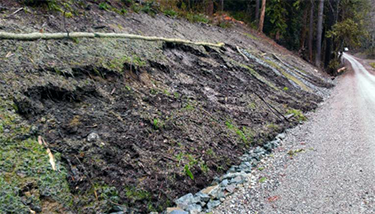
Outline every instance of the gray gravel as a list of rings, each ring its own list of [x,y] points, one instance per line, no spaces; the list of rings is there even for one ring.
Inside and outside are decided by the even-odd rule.
[[[272,155],[262,160],[258,166],[258,170],[252,173],[250,181],[246,183],[223,203],[215,209],[213,213],[324,213],[375,213],[375,77],[371,74],[355,59],[349,55],[344,56],[353,66],[354,70],[339,78],[337,87],[333,90],[332,95],[316,112],[309,115],[309,121],[287,132],[285,139]]]

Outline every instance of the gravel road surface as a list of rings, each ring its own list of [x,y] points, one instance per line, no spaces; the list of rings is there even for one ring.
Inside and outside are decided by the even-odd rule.
[[[309,121],[287,132],[287,136],[280,147],[269,157],[263,160],[258,169],[254,171],[252,179],[232,195],[221,205],[215,209],[213,213],[319,213],[375,213],[375,76],[364,68],[352,55],[344,54],[345,59],[352,65],[353,69],[339,78],[336,88],[332,91],[332,95],[316,112],[309,115]]]

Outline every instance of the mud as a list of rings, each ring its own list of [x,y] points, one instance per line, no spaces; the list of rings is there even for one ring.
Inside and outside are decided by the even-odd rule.
[[[92,46],[92,40],[82,39],[78,44],[73,41],[25,42],[15,42],[5,41],[1,54],[6,53],[14,47],[34,47],[23,52],[16,52],[12,64],[5,58],[6,66],[0,73],[0,79],[7,84],[1,84],[1,91],[13,104],[14,109],[26,123],[35,126],[36,132],[29,137],[43,136],[53,152],[61,154],[61,163],[66,169],[70,193],[74,199],[71,205],[63,204],[64,209],[77,213],[115,212],[121,210],[138,213],[163,210],[172,204],[174,199],[187,193],[199,191],[231,166],[240,163],[239,157],[250,148],[271,139],[278,133],[299,123],[298,118],[294,117],[287,121],[279,114],[286,115],[291,110],[309,111],[315,109],[322,98],[314,93],[298,88],[285,76],[276,74],[273,70],[250,59],[245,60],[230,41],[223,49],[169,43],[115,40],[94,41],[98,45]],[[314,85],[328,87],[333,86],[307,72],[302,78]],[[87,138],[92,133],[98,133],[99,139],[92,141]],[[160,17],[155,22],[165,21],[166,17]],[[146,24],[151,17],[145,16],[143,20]],[[53,205],[54,201],[44,201],[45,204]],[[183,23],[193,28],[198,26]],[[222,30],[213,29],[215,34]],[[202,27],[208,33],[209,27]]]
[[[269,109],[251,92],[255,91],[283,112],[282,104],[305,111],[312,110],[321,99],[307,92],[303,93],[294,89],[287,93],[276,92],[240,67],[233,66],[220,56],[226,52],[203,53],[193,47],[164,45],[163,52],[171,60],[169,65],[153,63],[149,66],[141,69],[143,73],[138,73],[127,65],[122,75],[99,68],[100,75],[88,67],[71,69],[75,72],[71,76],[48,73],[51,79],[67,79],[69,87],[50,83],[28,87],[14,101],[20,114],[32,124],[37,125],[40,135],[44,136],[54,151],[62,154],[69,170],[68,180],[74,195],[86,194],[93,189],[92,183],[104,183],[116,188],[118,199],[112,203],[125,204],[137,212],[149,211],[153,209],[160,210],[171,204],[173,199],[184,194],[200,190],[216,176],[224,172],[233,164],[238,164],[238,157],[251,146],[264,142],[295,123],[286,123]],[[286,79],[270,75],[271,71],[260,66],[255,69],[278,87],[294,88]],[[239,130],[248,129],[250,133],[248,142],[243,142],[224,125],[228,121],[237,125]],[[144,191],[146,196],[130,198],[129,188]],[[87,142],[87,136],[94,131],[100,136],[100,140],[93,142]],[[194,176],[194,180],[185,174],[184,166],[194,161],[190,170]],[[79,211],[85,213],[94,212],[94,208],[88,207]],[[253,103],[257,103],[253,110],[247,107]],[[111,212],[110,204],[103,211]],[[182,153],[182,160],[176,159]],[[78,82],[72,85],[72,79]]]

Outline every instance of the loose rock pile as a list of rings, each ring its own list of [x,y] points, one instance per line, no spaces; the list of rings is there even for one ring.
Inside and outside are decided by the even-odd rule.
[[[220,177],[215,178],[210,186],[200,191],[194,195],[191,193],[185,195],[175,200],[177,207],[167,209],[166,214],[188,214],[204,212],[209,212],[223,202],[227,196],[231,195],[239,186],[248,181],[252,171],[258,164],[261,159],[266,155],[272,152],[273,149],[277,148],[285,137],[285,133],[283,133],[276,136],[275,140],[268,142],[261,147],[259,146],[245,154],[240,158],[242,162],[237,166],[232,166],[227,173]]]

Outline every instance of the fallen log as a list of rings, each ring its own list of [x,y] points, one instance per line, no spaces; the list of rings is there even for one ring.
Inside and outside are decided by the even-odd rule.
[[[346,70],[346,67],[343,67],[339,69],[338,68],[337,73],[339,73]]]
[[[246,61],[250,61],[249,60],[246,55],[245,56],[237,45],[236,47],[237,51],[241,54]]]
[[[54,33],[41,33],[37,32],[31,33],[16,33],[0,32],[0,40],[21,40],[30,41],[42,39],[45,40],[72,39],[87,38],[105,38],[130,39],[150,41],[160,41],[185,44],[207,46],[219,47],[223,47],[225,43],[215,43],[201,42],[197,42],[186,40],[175,38],[169,38],[148,36],[144,36],[132,34],[120,33],[102,33],[96,32],[92,33],[88,32]]]

